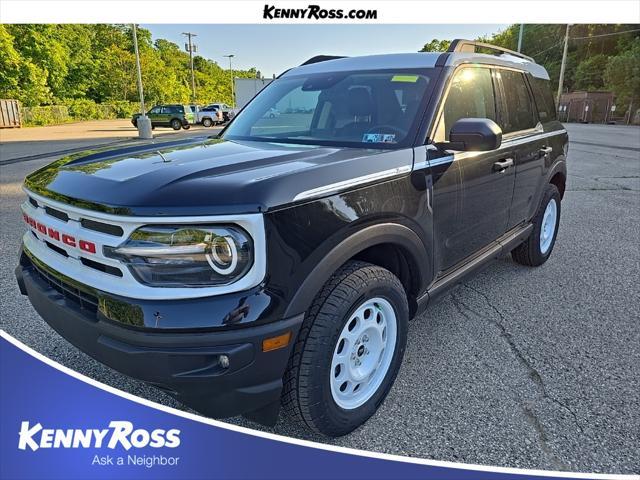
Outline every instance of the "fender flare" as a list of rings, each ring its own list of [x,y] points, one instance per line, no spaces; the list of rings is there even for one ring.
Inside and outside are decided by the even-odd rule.
[[[556,160],[552,167],[548,170],[546,179],[547,183],[558,173],[562,173],[566,180],[567,176],[567,170],[566,161],[563,156],[562,158]]]
[[[419,293],[425,289],[426,283],[430,280],[431,264],[431,257],[423,242],[415,231],[404,225],[396,223],[379,223],[360,229],[333,247],[311,271],[299,287],[285,311],[284,319],[296,314],[305,313],[322,287],[336,271],[350,259],[359,253],[370,247],[383,244],[393,244],[403,249],[409,256],[408,261],[412,263],[418,276]]]

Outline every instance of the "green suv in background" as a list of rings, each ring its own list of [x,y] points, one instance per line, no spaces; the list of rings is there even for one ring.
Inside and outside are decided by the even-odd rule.
[[[180,128],[189,129],[191,125],[195,120],[194,113],[189,105],[182,105],[172,104],[170,105],[161,105],[155,106],[146,113],[152,124],[152,128],[159,127],[170,127],[176,130],[180,130]],[[132,117],[132,123],[137,129],[137,120],[141,115],[138,113]]]

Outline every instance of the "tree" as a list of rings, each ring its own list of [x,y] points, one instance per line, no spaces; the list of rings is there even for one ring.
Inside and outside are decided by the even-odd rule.
[[[451,41],[447,40],[443,40],[433,39],[428,43],[423,46],[420,52],[446,52],[450,45]]]
[[[602,54],[598,54],[584,60],[578,64],[575,73],[573,77],[574,81],[573,87],[577,90],[601,90],[604,86],[604,75],[608,61],[608,57]]]
[[[606,85],[616,94],[616,103],[628,105],[628,110],[631,114],[633,106],[638,101],[640,94],[640,38],[636,38],[632,43],[630,48],[609,59],[606,67],[605,76]]]

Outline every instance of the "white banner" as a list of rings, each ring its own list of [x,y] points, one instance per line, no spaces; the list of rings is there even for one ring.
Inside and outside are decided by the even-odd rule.
[[[525,21],[529,23],[619,23],[640,22],[640,11],[637,0],[484,0],[368,1],[364,0],[338,1],[311,0],[307,1],[200,0],[70,0],[0,0],[1,22],[6,23],[192,23],[222,24],[288,23],[292,24],[337,23],[433,24],[440,23],[471,24],[493,23],[516,23]]]

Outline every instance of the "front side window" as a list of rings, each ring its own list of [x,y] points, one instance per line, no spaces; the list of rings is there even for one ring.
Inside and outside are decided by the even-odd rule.
[[[159,114],[161,111],[161,107],[154,107],[147,113],[152,114]]]
[[[245,140],[343,146],[386,148],[400,148],[412,142],[420,117],[421,107],[428,91],[433,69],[417,71],[413,70],[362,72],[340,72],[284,77],[273,82],[260,92],[256,98],[250,102],[229,127],[223,137],[232,140]]]
[[[496,121],[496,112],[495,99],[490,68],[475,68],[471,67],[458,70],[452,79],[446,99],[443,107],[443,111],[438,130],[440,137],[448,141],[451,128],[456,121],[463,118],[484,118]]]
[[[496,74],[500,81],[502,89],[504,104],[501,118],[500,125],[504,134],[526,130],[535,128],[537,122],[534,109],[524,75],[520,72],[508,70],[499,70]]]

